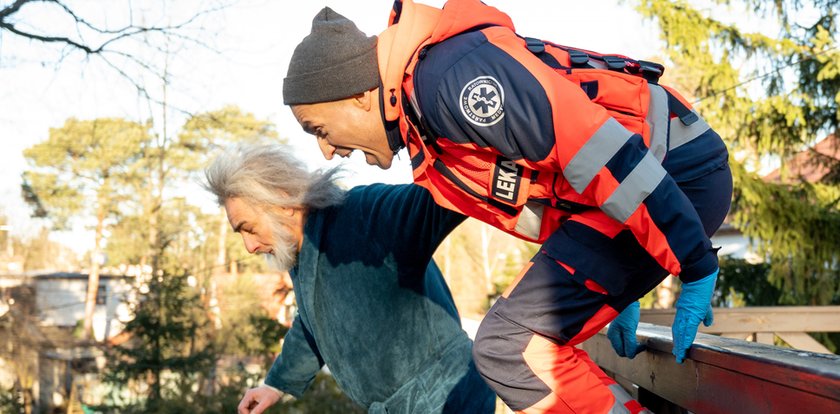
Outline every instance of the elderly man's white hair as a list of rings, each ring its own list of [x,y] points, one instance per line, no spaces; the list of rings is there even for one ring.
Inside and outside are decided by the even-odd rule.
[[[219,205],[224,205],[229,198],[238,198],[251,205],[268,216],[277,244],[274,248],[274,264],[282,270],[288,270],[294,263],[296,255],[296,246],[287,232],[283,231],[281,224],[288,218],[270,213],[270,206],[290,208],[300,208],[304,210],[319,209],[338,204],[343,200],[345,193],[335,182],[339,171],[338,167],[326,170],[309,171],[301,161],[292,155],[292,147],[280,144],[270,144],[256,145],[239,145],[225,152],[215,159],[205,172],[206,178],[205,188],[216,196]]]
[[[340,203],[343,199],[344,191],[335,183],[340,167],[326,170],[309,171],[301,161],[292,155],[292,147],[281,144],[239,145],[223,153],[206,169],[207,189],[216,196],[219,205],[223,205],[228,198],[237,197],[259,205],[313,209],[320,209]]]

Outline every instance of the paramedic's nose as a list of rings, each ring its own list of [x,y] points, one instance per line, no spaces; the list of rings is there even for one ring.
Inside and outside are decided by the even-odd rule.
[[[243,241],[247,251],[251,254],[256,253],[260,246],[260,243],[255,240],[247,233],[242,234]]]
[[[326,139],[318,137],[317,139],[319,147],[323,155],[326,160],[331,160],[335,154],[336,148],[329,143]]]

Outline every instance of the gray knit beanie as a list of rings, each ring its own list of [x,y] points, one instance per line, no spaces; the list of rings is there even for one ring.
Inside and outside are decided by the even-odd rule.
[[[380,82],[376,49],[377,37],[373,36],[369,37],[359,30],[353,22],[326,6],[317,14],[313,20],[311,33],[302,40],[293,53],[283,87],[283,96],[284,104],[289,105],[327,102],[346,98],[379,86]]]

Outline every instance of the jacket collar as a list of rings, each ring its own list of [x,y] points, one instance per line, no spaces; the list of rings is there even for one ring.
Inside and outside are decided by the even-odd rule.
[[[392,14],[389,28],[380,34],[377,45],[378,60],[383,87],[384,115],[386,122],[399,120],[402,110],[402,83],[408,65],[421,45],[429,39],[443,11],[429,6],[414,3],[412,0],[398,0],[395,4],[395,10]]]
[[[396,155],[399,150],[405,147],[405,142],[402,138],[399,119],[391,120],[386,119],[385,110],[384,88],[381,84],[379,90],[379,98],[380,112],[385,129],[388,144],[394,155]]]
[[[480,26],[504,26],[514,30],[512,21],[506,14],[477,0],[450,0],[440,9],[416,3],[412,0],[396,0],[389,21],[389,27],[379,35],[377,47],[379,68],[382,81],[381,96],[383,115],[387,132],[389,122],[397,122],[396,127],[392,126],[398,130],[398,123],[402,115],[403,96],[401,92],[402,83],[411,63],[422,46],[439,42],[458,34]]]

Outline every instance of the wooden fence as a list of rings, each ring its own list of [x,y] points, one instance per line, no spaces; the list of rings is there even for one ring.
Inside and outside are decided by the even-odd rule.
[[[820,353],[832,353],[808,334],[808,332],[840,332],[840,306],[822,306],[820,307],[760,307],[738,308],[714,308],[714,324],[710,327],[701,326],[700,332],[720,335],[725,337],[773,345],[777,337],[793,348]],[[675,309],[660,310],[646,309],[641,312],[641,321],[657,325],[670,326],[674,317]]]
[[[715,325],[702,331],[722,333],[729,336],[752,337],[754,342],[700,333],[683,364],[677,364],[671,352],[672,345],[670,327],[673,311],[643,311],[642,321],[657,321],[665,327],[642,322],[637,333],[647,349],[632,360],[618,357],[603,332],[581,345],[598,365],[612,375],[644,405],[656,413],[761,413],[840,413],[840,356],[775,346],[762,343],[777,337],[792,345],[814,346],[812,342],[800,338],[808,332],[840,332],[840,307],[800,308],[773,308],[716,309]]]

